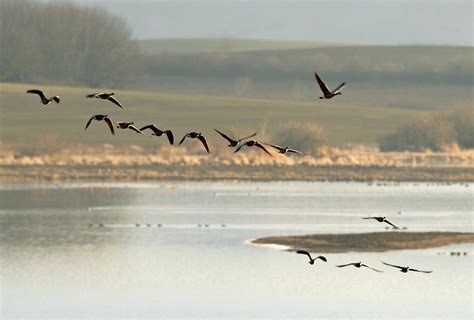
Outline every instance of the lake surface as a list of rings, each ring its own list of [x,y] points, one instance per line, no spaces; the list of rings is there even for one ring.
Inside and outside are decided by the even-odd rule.
[[[410,250],[375,253],[326,254],[328,261],[309,265],[304,256],[248,244],[249,239],[275,235],[385,231],[385,224],[360,219],[369,215],[385,215],[394,223],[411,231],[453,231],[474,232],[473,198],[474,185],[409,183],[389,184],[279,182],[180,182],[176,183],[74,184],[0,185],[0,313],[3,318],[248,318],[410,318],[469,319],[473,318],[473,244],[466,244],[423,250]],[[390,263],[435,271],[431,274],[413,273],[404,274],[381,264],[382,260]],[[377,273],[368,269],[338,268],[334,265],[362,261],[385,272]],[[467,257],[449,256],[450,251],[468,251]]]

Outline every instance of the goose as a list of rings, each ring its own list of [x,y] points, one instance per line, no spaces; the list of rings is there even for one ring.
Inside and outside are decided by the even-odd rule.
[[[229,136],[214,128],[215,131],[219,134],[225,139],[229,142],[228,148],[229,147],[235,147],[242,141],[253,137],[258,134],[256,132],[248,136],[241,138],[237,140],[234,139],[229,137]]]
[[[60,97],[59,96],[55,96],[48,98],[47,99],[43,92],[43,91],[36,89],[32,89],[25,92],[39,95],[40,98],[43,105],[47,105],[54,101],[57,103],[61,102],[60,101]]]
[[[138,133],[143,134],[139,129],[134,126],[133,127],[134,122],[116,122],[117,126],[115,127],[122,129],[130,129]]]
[[[393,267],[401,269],[400,270],[400,272],[405,273],[407,273],[409,271],[418,272],[427,273],[431,273],[434,271],[425,271],[411,268],[407,266],[408,267],[405,267],[394,265],[387,263],[386,263],[382,261],[383,264]]]
[[[363,219],[373,219],[379,222],[383,222],[388,224],[392,226],[393,226],[394,229],[401,229],[386,219],[386,217],[363,217]]]
[[[100,93],[95,93],[87,95],[85,96],[88,98],[94,98],[108,100],[110,101],[119,107],[123,109],[124,109],[123,105],[116,99],[112,96],[116,93],[112,92],[113,93],[107,93],[99,92]]]
[[[320,88],[323,93],[323,96],[318,97],[321,99],[330,99],[338,95],[339,95],[343,94],[339,91],[344,88],[345,84],[345,82],[341,83],[337,88],[331,91],[329,89],[323,80],[319,77],[317,73],[315,72],[314,74],[317,82]]]
[[[382,273],[380,272],[384,272],[383,271],[370,267],[367,265],[360,262],[356,262],[354,263],[350,263],[342,265],[337,265],[338,268],[349,266],[353,266],[357,268],[365,267],[377,272]]]
[[[304,155],[305,154],[301,152],[293,149],[291,149],[287,147],[283,147],[276,145],[272,144],[268,144],[266,143],[264,144],[272,147],[276,149],[277,149],[280,154],[294,153],[302,155]]]
[[[115,135],[115,134],[112,121],[108,116],[109,115],[98,114],[93,116],[92,116],[87,123],[85,129],[83,130],[86,130],[92,121],[92,120],[101,121],[105,121],[109,127],[113,135]]]
[[[255,146],[261,149],[269,155],[272,156],[268,151],[262,144],[257,141],[253,140],[249,140],[241,144],[234,152],[235,153],[239,152],[244,146],[251,147]]]
[[[327,262],[327,259],[323,256],[318,256],[314,258],[312,258],[309,252],[304,250],[299,250],[295,252],[298,254],[302,254],[308,256],[309,260],[308,264],[313,265],[315,261],[315,260],[320,259],[325,262]]]
[[[174,143],[174,138],[173,134],[171,130],[162,130],[157,127],[153,124],[151,124],[138,129],[141,131],[148,129],[152,130],[154,132],[150,135],[153,135],[159,137],[163,135],[164,134],[166,134],[170,144],[173,145]]]
[[[210,151],[206,140],[204,136],[199,132],[190,132],[183,136],[183,137],[179,143],[180,146],[184,141],[187,138],[199,139],[204,146],[207,152],[210,153]]]

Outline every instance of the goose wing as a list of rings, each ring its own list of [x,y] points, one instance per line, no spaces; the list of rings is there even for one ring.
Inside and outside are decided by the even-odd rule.
[[[106,99],[108,100],[115,104],[119,107],[123,109],[124,109],[124,108],[118,100],[111,96],[110,96]]]
[[[54,96],[50,98],[56,102],[56,103],[60,103],[60,97],[58,96]]]
[[[255,146],[261,149],[267,153],[268,155],[272,156],[270,152],[261,144],[258,142],[257,143],[256,141]]]
[[[139,129],[141,131],[148,129],[150,129],[157,135],[161,133],[161,129],[160,131],[154,124],[150,124],[150,125],[145,126]]]
[[[395,265],[394,265],[387,263],[386,263],[382,261],[382,263],[388,266],[395,267],[396,268],[403,269],[403,267]]]
[[[265,145],[271,146],[272,147],[280,151],[284,151],[282,150],[286,149],[278,145],[270,144],[265,143]]]
[[[382,273],[383,271],[376,269],[364,264],[361,264],[361,266],[365,267],[377,272]]]
[[[106,117],[105,116],[104,120],[108,125],[110,129],[112,134],[115,135],[115,134],[112,121],[110,118]]]
[[[290,153],[294,153],[303,155],[305,154],[297,150],[293,149],[288,149],[287,152]]]
[[[343,83],[342,83],[331,92],[334,94],[335,94],[344,88],[346,84],[344,81]]]
[[[361,219],[377,219],[377,217],[364,217]]]
[[[198,139],[201,141],[205,148],[208,153],[210,153],[210,151],[206,140],[204,136],[200,135],[199,134]]]
[[[174,138],[173,134],[171,130],[165,130],[165,133],[168,139],[170,144],[173,145],[174,143]]]
[[[214,130],[230,143],[237,143],[239,142],[231,138],[227,135],[214,128]]]
[[[337,265],[335,266],[337,267],[345,267],[354,265],[354,263],[347,263],[349,264]]]
[[[239,139],[239,141],[245,140],[253,137],[257,135],[257,132],[254,133],[250,135]]]
[[[86,130],[92,121],[94,119],[95,115],[91,117],[88,121],[86,125],[84,130]]]
[[[317,73],[315,72],[314,74],[317,82],[321,90],[324,94],[325,95],[331,94],[331,93],[329,89],[323,80],[319,77]]]
[[[302,254],[308,256],[311,261],[312,259],[312,258],[309,252],[304,250],[297,250],[296,253],[298,254]]]
[[[41,98],[42,99],[46,99],[45,95],[44,94],[41,90],[35,89],[30,89],[32,90],[28,90],[27,93],[30,93],[39,95]]]
[[[397,227],[397,226],[393,224],[389,221],[385,219],[384,222],[392,226],[396,229],[399,229],[399,227]]]
[[[184,135],[182,139],[180,141],[178,145],[181,145],[185,140],[188,136],[188,134],[187,134],[185,135]]]
[[[86,98],[92,98],[96,97],[97,94],[100,94],[98,93],[92,93],[94,94],[90,94],[86,95]]]
[[[241,145],[237,147],[237,149],[233,152],[236,153],[242,149],[242,147],[246,145],[246,143],[242,143]]]
[[[316,259],[320,259],[325,262],[327,262],[327,261],[326,257],[322,256],[318,256],[317,258],[316,256]]]
[[[129,125],[128,128],[138,133],[143,134],[139,129],[132,125]]]
[[[434,271],[427,271],[421,270],[410,268],[407,270],[417,272],[427,273],[431,273]]]

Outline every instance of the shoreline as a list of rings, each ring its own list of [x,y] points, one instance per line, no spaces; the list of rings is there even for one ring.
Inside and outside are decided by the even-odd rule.
[[[474,183],[474,168],[458,167],[406,167],[384,166],[345,166],[329,165],[325,166],[303,165],[282,166],[278,165],[214,165],[210,164],[190,165],[177,164],[163,165],[136,165],[44,165],[20,165],[2,164],[0,168],[0,183],[5,184],[37,183],[46,182],[126,182],[181,181],[287,181],[354,182],[407,182]]]
[[[251,240],[251,244],[265,246],[272,245],[289,247],[286,251],[293,251],[302,249],[322,253],[372,252],[381,252],[401,250],[427,249],[441,247],[449,245],[465,243],[474,243],[474,233],[450,232],[392,232],[357,233],[355,234],[324,234],[293,236],[278,236],[255,239]]]

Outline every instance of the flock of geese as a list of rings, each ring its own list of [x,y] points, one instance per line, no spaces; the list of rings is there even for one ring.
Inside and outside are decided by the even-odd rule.
[[[162,130],[152,123],[141,128],[134,126],[134,122],[115,122],[106,114],[97,114],[90,117],[86,125],[84,131],[88,128],[93,121],[103,121],[107,124],[113,136],[115,135],[114,122],[117,129],[129,129],[140,134],[145,134],[142,132],[149,129],[153,132],[149,135],[160,137],[165,134],[168,139],[170,145],[174,145],[174,136],[172,131],[168,129]],[[237,139],[233,138],[226,134],[214,128],[217,133],[229,143],[227,147],[235,148],[234,153],[238,152],[245,147],[255,147],[260,149],[271,157],[272,155],[265,146],[271,147],[277,150],[279,154],[285,154],[292,153],[304,155],[304,153],[288,147],[284,147],[274,144],[263,143],[250,139],[257,135],[256,133]],[[317,73],[314,73],[315,79],[323,94],[319,99],[331,99],[342,94],[341,91],[345,86],[345,81],[331,91],[326,84]],[[177,145],[182,145],[186,139],[195,139],[199,140],[209,154],[210,152],[208,142],[201,132],[192,131],[185,134]],[[115,93],[109,93],[99,92],[86,95],[86,98],[93,98],[107,100],[111,102],[120,108],[125,109],[123,105],[114,97]],[[46,97],[42,90],[32,89],[26,92],[39,95],[42,105],[47,105],[53,102],[60,103],[60,96]],[[382,272],[382,271],[371,267],[361,262],[354,262],[336,266],[340,268],[351,266],[358,268],[364,267],[377,272]],[[400,269],[401,273],[406,273],[410,271],[428,273],[434,272],[415,269],[409,267],[400,266],[382,262],[385,265]],[[309,258],[309,264],[313,265],[317,259],[327,262],[327,259],[323,256],[316,256],[314,259],[308,251],[298,250],[295,253],[305,255]],[[372,219],[378,222],[389,224],[395,229],[400,229],[384,217],[365,217],[362,219]]]

